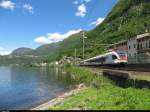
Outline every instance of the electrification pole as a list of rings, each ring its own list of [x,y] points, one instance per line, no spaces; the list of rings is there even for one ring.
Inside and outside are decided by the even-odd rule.
[[[75,54],[75,66],[77,63],[76,64],[77,58],[77,49],[75,48],[74,54],[75,52],[74,56]]]
[[[85,32],[83,30],[83,60],[85,56],[85,39],[88,37],[85,37]]]

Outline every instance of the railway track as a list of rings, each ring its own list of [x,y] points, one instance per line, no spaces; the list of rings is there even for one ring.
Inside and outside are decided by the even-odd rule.
[[[150,73],[150,64],[129,64],[122,66],[117,66],[119,65],[115,66],[117,65],[114,66],[110,65],[112,66],[108,65],[106,66],[98,65],[80,65],[83,66],[91,67],[95,68],[108,69],[113,70],[128,71],[142,72],[146,72]]]

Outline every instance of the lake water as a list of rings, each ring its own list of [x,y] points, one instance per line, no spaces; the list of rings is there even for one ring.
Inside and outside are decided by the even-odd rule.
[[[70,89],[69,88],[71,83],[71,82],[70,78],[67,75],[63,74],[59,68],[31,68],[19,67],[15,67],[11,66],[13,67],[0,67],[0,108],[1,110],[6,109],[29,109],[47,101]]]

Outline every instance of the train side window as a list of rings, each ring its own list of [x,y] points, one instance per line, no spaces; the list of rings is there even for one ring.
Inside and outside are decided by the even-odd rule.
[[[140,48],[139,43],[137,46],[138,51]]]
[[[130,45],[129,44],[129,49],[131,49]]]
[[[113,60],[118,59],[116,55],[112,55],[112,58]]]

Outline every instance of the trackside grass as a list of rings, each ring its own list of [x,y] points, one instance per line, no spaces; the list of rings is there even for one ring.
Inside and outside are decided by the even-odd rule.
[[[50,109],[55,110],[81,109],[82,110],[122,110],[149,110],[150,108],[150,90],[148,89],[144,89],[126,88],[127,89],[123,88],[117,86],[112,82],[106,78],[102,76],[99,76],[93,73],[87,69],[86,68],[74,67],[70,67],[65,70],[73,75],[72,76],[77,84],[82,83],[86,84],[87,88],[84,90],[83,90],[77,94],[70,97],[64,100],[62,103],[52,107],[50,107]]]

